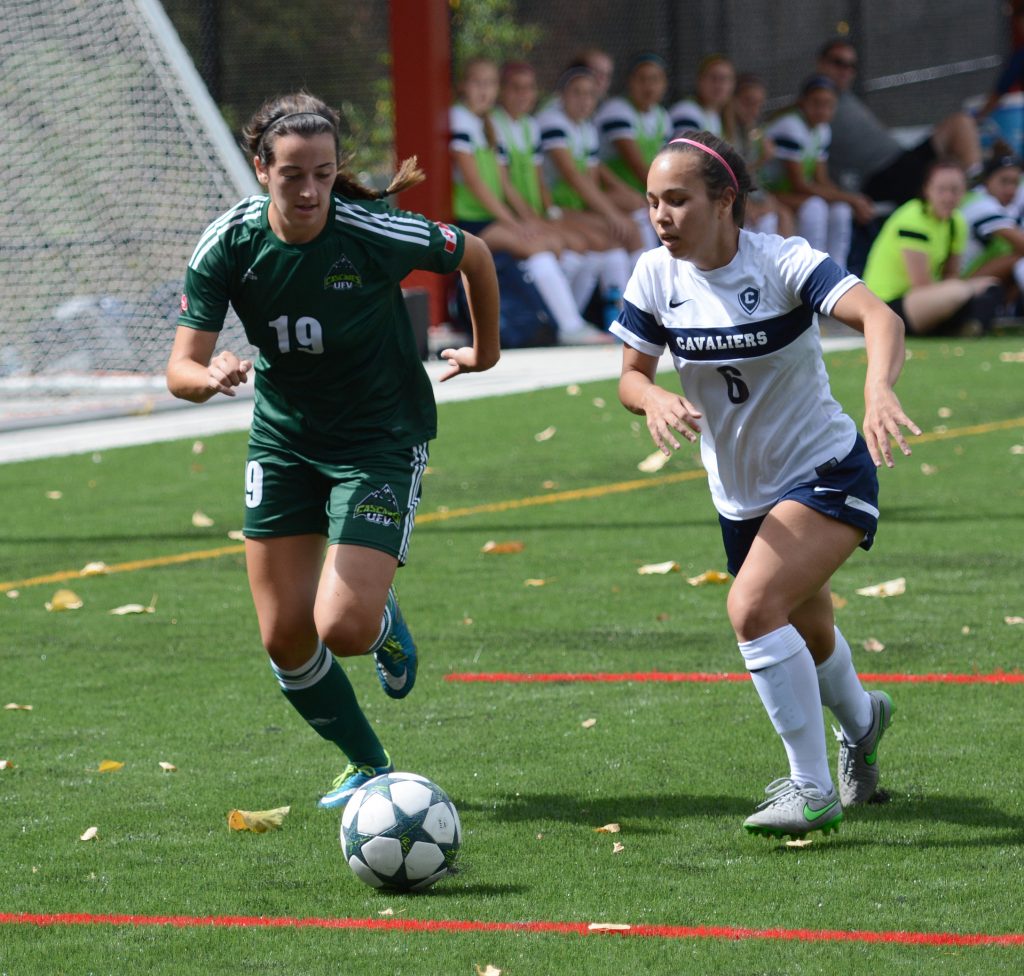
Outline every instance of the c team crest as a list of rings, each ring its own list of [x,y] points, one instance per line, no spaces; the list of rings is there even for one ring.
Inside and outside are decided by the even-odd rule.
[[[402,516],[394,491],[386,484],[363,498],[354,508],[355,517],[363,518],[372,523],[386,527],[398,527]]]
[[[752,314],[758,306],[760,301],[760,290],[752,286],[749,286],[738,294],[737,298],[742,307],[748,314]]]

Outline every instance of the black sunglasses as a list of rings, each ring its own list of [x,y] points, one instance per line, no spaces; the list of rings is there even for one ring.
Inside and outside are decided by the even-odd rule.
[[[854,70],[859,66],[856,60],[842,58],[835,56],[829,56],[826,60],[830,63],[838,67],[846,68]]]

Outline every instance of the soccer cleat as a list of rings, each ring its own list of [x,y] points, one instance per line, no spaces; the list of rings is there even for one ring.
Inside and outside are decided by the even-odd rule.
[[[808,832],[821,830],[825,835],[836,830],[844,817],[839,795],[834,786],[827,795],[812,787],[800,787],[789,778],[774,780],[765,790],[768,797],[744,823],[744,827],[749,833],[780,838],[787,835],[794,839],[802,839]]]
[[[321,809],[342,810],[350,798],[360,787],[374,777],[395,771],[388,752],[384,751],[387,762],[385,766],[379,767],[349,763],[338,777],[333,781],[331,789],[320,798],[317,805]]]
[[[834,731],[840,743],[838,763],[838,784],[841,803],[846,807],[867,802],[875,792],[879,777],[879,768],[877,762],[878,746],[883,735],[891,723],[895,708],[889,695],[882,691],[870,691],[872,706],[872,723],[866,735],[856,744],[849,744],[840,730]]]
[[[410,693],[415,682],[417,667],[417,650],[397,602],[394,588],[390,587],[388,594],[385,613],[389,617],[390,625],[382,644],[373,652],[378,676],[383,689],[388,696],[397,699],[403,698]]]

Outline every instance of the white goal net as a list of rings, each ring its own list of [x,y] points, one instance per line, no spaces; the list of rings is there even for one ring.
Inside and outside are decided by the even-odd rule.
[[[137,412],[166,397],[162,373],[173,335],[185,265],[203,227],[219,213],[256,188],[249,169],[157,0],[3,0],[0,21],[0,120],[6,176],[0,216],[0,428],[38,423],[67,412]],[[227,340],[245,344],[239,324],[231,322]]]

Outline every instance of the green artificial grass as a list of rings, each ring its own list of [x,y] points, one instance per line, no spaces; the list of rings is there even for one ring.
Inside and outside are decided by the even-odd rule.
[[[839,833],[799,849],[745,835],[740,825],[785,763],[784,753],[749,683],[464,683],[445,679],[464,672],[739,672],[743,668],[725,614],[726,586],[690,587],[685,578],[725,567],[716,522],[694,448],[685,448],[657,474],[636,467],[654,449],[641,421],[617,405],[614,381],[443,406],[409,564],[397,577],[403,609],[422,652],[417,689],[405,702],[385,699],[366,659],[344,664],[396,764],[436,780],[456,802],[465,830],[460,872],[420,897],[374,892],[352,876],[339,853],[337,816],[316,811],[315,800],[345,762],[302,723],[277,690],[260,645],[239,545],[226,536],[241,523],[244,434],[206,437],[201,454],[187,441],[5,466],[0,471],[3,585],[19,596],[0,598],[0,703],[31,704],[32,711],[0,710],[0,795],[0,913],[588,923],[883,933],[1023,934],[1024,912],[1019,894],[1024,845],[1019,684],[885,684],[898,709],[882,750],[884,802],[850,810]],[[839,620],[861,671],[888,674],[1017,672],[1024,661],[1022,614],[1023,531],[1024,364],[999,355],[1019,352],[1019,340],[990,339],[969,343],[915,343],[898,393],[925,434],[894,470],[881,472],[883,518],[874,550],[855,554],[834,579]],[[506,973],[1020,973],[1024,944],[1006,947],[723,937],[668,938],[528,932],[0,924],[0,973],[472,973],[491,964]],[[827,357],[835,392],[859,422],[864,356],[856,350]],[[227,830],[228,810],[292,806],[280,832],[258,835]],[[854,590],[903,575],[905,595],[871,600]],[[82,609],[52,614],[43,606],[61,586],[79,594]],[[155,600],[154,613],[112,617],[109,609]],[[672,560],[679,573],[639,576],[640,565]],[[63,580],[95,560],[117,571]],[[487,541],[523,543],[519,553],[484,553]],[[163,565],[158,560],[223,549],[223,554]],[[96,772],[106,758],[126,764],[115,772]],[[194,527],[196,510],[214,525]],[[594,832],[614,821],[620,834]]]

